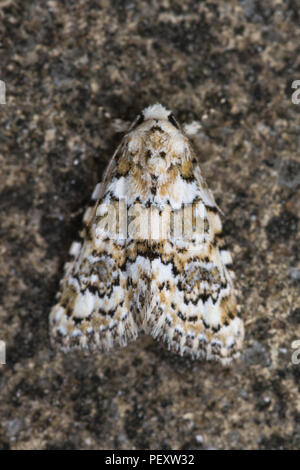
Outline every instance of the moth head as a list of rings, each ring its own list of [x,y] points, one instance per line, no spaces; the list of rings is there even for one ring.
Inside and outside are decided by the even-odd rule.
[[[145,165],[152,171],[163,171],[163,168],[167,168],[176,162],[180,162],[186,154],[186,149],[188,144],[172,112],[160,104],[154,104],[144,109],[137,117],[131,127],[127,135],[127,140],[128,150],[134,158],[139,158],[144,155],[145,161]]]
[[[154,127],[155,128],[161,127],[161,130],[167,132],[172,133],[175,129],[179,132],[180,127],[173,114],[170,110],[166,109],[162,104],[157,103],[146,108],[137,116],[130,129],[131,130],[148,130]]]

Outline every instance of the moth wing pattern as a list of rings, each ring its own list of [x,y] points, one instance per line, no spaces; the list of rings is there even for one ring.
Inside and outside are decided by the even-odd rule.
[[[109,227],[101,224],[111,207],[107,197],[103,196],[105,189],[104,185],[98,183],[91,198],[95,204],[87,209],[83,218],[83,229],[80,234],[81,240],[72,243],[69,253],[70,258],[64,267],[64,275],[60,283],[60,289],[57,295],[57,303],[52,309],[50,315],[50,332],[52,343],[65,351],[72,349],[82,349],[106,351],[115,346],[126,346],[129,341],[138,338],[138,328],[133,318],[130,298],[131,292],[128,283],[128,277],[125,269],[126,261],[126,239],[117,240],[109,235]],[[109,171],[113,172],[114,164]]]
[[[172,351],[198,359],[216,360],[225,365],[238,356],[242,346],[244,332],[243,321],[239,318],[230,254],[224,243],[218,207],[202,176],[199,164],[188,138],[181,130],[173,115],[161,105],[157,104],[144,109],[134,122],[116,150],[104,174],[103,183],[97,185],[92,197],[95,202],[84,214],[84,228],[81,233],[81,240],[72,244],[70,252],[71,259],[66,265],[56,304],[50,312],[50,326],[52,341],[64,350],[75,348],[106,351],[116,345],[124,346],[143,332],[165,342]],[[142,223],[132,224],[133,230],[129,231],[128,221],[139,212],[143,213]],[[124,201],[126,216],[124,220],[118,209]],[[110,215],[112,223],[107,228],[106,221]],[[143,236],[139,231],[141,227],[145,228]]]
[[[242,320],[238,316],[238,307],[236,299],[236,291],[233,283],[235,276],[231,269],[232,259],[230,253],[227,249],[222,234],[222,226],[217,205],[201,174],[198,164],[196,164],[194,172],[197,183],[197,198],[192,208],[194,220],[198,222],[199,231],[195,233],[193,238],[185,242],[174,240],[170,237],[159,244],[153,244],[152,251],[157,253],[156,259],[152,261],[151,277],[151,306],[145,319],[145,330],[156,339],[164,340],[169,349],[182,355],[189,355],[195,359],[217,360],[224,365],[229,364],[233,358],[238,357],[241,349],[244,335],[244,328]]]

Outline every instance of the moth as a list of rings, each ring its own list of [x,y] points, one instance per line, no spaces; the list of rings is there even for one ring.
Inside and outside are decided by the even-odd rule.
[[[50,312],[50,331],[52,342],[63,350],[80,349],[107,351],[116,346],[124,346],[144,333],[164,342],[170,350],[197,359],[216,360],[226,365],[241,351],[244,334],[243,322],[239,317],[231,266],[232,260],[223,240],[219,209],[201,174],[199,163],[188,137],[171,112],[159,103],[144,109],[131,125],[109,163],[101,183],[97,184],[92,196],[92,205],[85,211],[80,239],[72,244],[61,282],[56,304]]]

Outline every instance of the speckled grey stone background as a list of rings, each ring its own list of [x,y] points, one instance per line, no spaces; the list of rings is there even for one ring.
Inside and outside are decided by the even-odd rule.
[[[1,235],[0,260],[0,339],[7,343],[7,364],[0,366],[0,447],[16,449],[256,449],[295,449],[300,447],[300,413],[299,390],[300,366],[292,363],[292,342],[300,337],[300,243],[299,228],[300,206],[299,105],[291,104],[292,81],[300,78],[299,32],[299,4],[293,0],[196,1],[72,0],[58,1],[1,0],[0,5],[0,79],[6,81],[7,103],[0,106],[0,231]],[[121,351],[86,358],[80,354],[56,354],[50,349],[47,327],[48,317],[70,243],[76,235],[85,204],[121,136],[114,131],[113,119],[131,120],[145,106],[159,101],[171,108],[181,123],[198,119],[203,127],[193,141],[205,175],[224,213],[224,230],[234,257],[246,334],[245,349],[241,360],[229,368],[176,357],[145,336]]]

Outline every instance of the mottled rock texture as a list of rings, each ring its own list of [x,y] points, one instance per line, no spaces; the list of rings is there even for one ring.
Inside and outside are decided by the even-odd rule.
[[[300,364],[292,364],[292,342],[300,337],[300,207],[300,158],[299,154],[300,106],[291,102],[293,80],[300,79],[299,32],[299,9],[296,2],[279,0],[206,1],[65,0],[33,1],[4,0],[0,4],[0,79],[5,81],[7,90],[6,105],[0,105],[0,251],[0,339],[7,343],[7,363],[0,368],[0,447],[16,449],[255,449],[295,449],[300,447],[300,407],[299,396]],[[121,351],[86,358],[80,354],[56,354],[49,348],[48,317],[71,241],[76,235],[85,204],[121,136],[114,132],[114,119],[131,120],[145,106],[158,101],[172,109],[180,122],[198,119],[203,127],[193,140],[205,175],[223,212],[224,229],[233,255],[246,331],[245,349],[241,360],[229,368],[176,357],[145,336]]]

